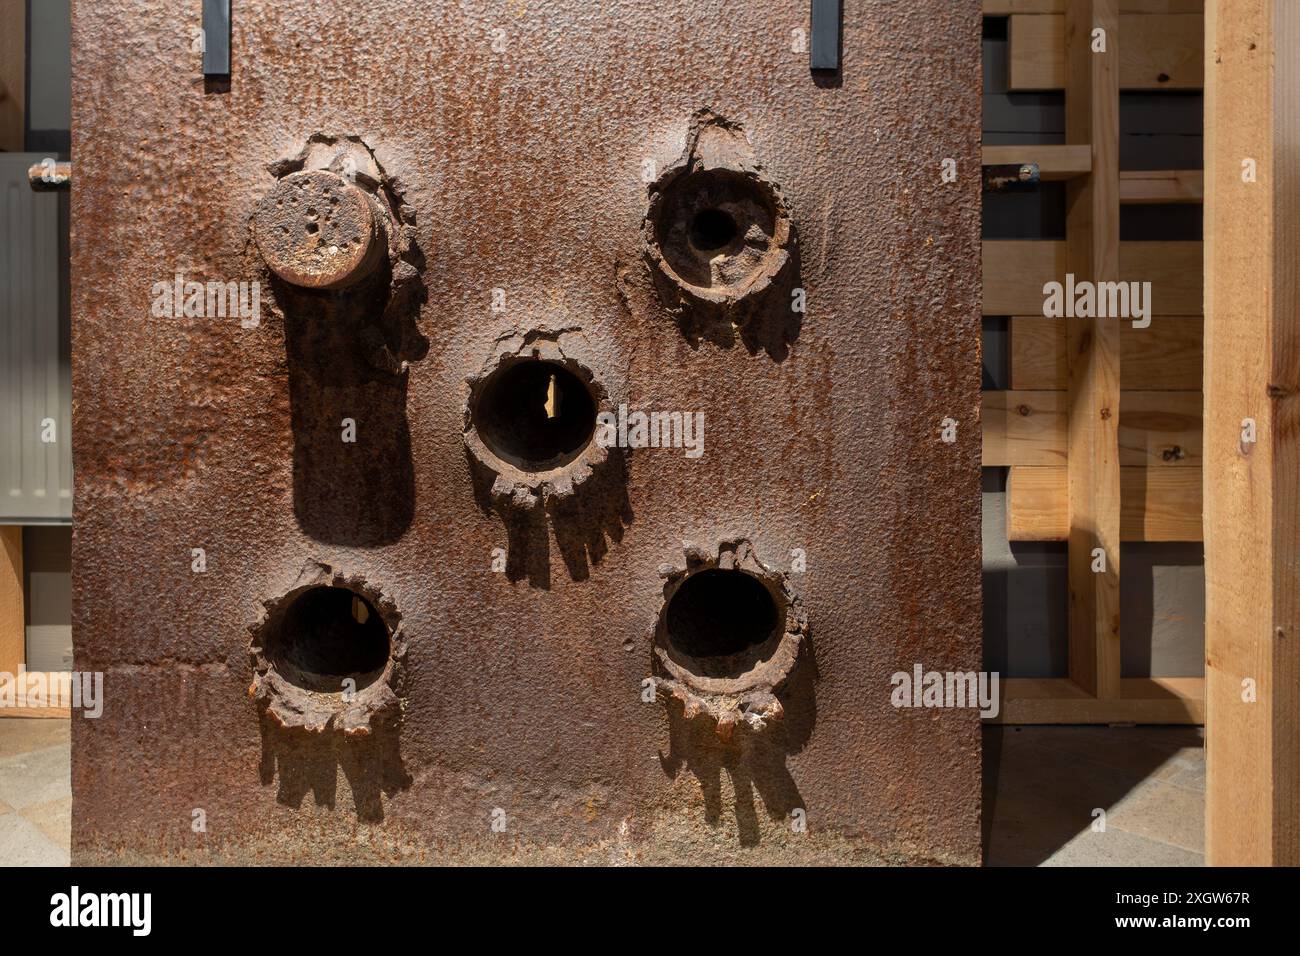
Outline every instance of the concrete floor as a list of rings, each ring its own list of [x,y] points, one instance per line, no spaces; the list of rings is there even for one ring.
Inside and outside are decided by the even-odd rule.
[[[985,844],[987,865],[1204,866],[1204,826],[1205,774],[1203,729],[1195,727],[1046,727],[985,727]],[[1097,810],[1104,810],[1104,833],[1100,828]]]
[[[985,727],[985,854],[989,865],[1197,866],[1203,864],[1204,758],[1202,729],[1185,727]],[[0,718],[0,866],[68,864],[71,800],[69,725],[68,720]],[[1094,831],[1094,810],[1105,810],[1105,832]]]
[[[68,864],[71,826],[70,762],[70,721],[65,719],[33,719],[0,717],[0,866],[60,866]]]

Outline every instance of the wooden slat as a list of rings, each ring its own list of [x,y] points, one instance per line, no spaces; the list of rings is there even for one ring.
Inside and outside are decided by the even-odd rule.
[[[1046,181],[1057,181],[1069,179],[1089,172],[1091,168],[1091,150],[1087,145],[984,145],[982,149],[982,164],[987,165],[1006,165],[1030,163],[1038,163],[1040,179]]]
[[[1073,681],[1066,679],[1011,679],[1001,680],[1002,701],[999,715],[992,722],[1002,724],[1064,724],[1087,723],[1184,724],[1205,723],[1204,681],[1200,678],[1129,678],[1118,681],[1118,695],[1109,699],[1096,699]]]
[[[1121,467],[1121,541],[1200,541],[1202,537],[1202,473],[1200,468]],[[1006,499],[1008,539],[1018,541],[1060,541],[1068,538],[1067,473],[1065,467],[1014,467],[1009,472]]]
[[[1118,45],[1121,88],[1139,90],[1201,89],[1203,79],[1203,22],[1199,13],[1176,14],[1127,14],[1119,18],[1119,34],[1124,40]],[[1009,86],[1010,91],[1055,90],[1066,87],[1065,17],[1060,15],[1012,15],[1009,24]]]
[[[1189,241],[1165,242],[1125,242],[1120,244],[1120,278],[1126,281],[1150,281],[1153,285],[1153,305],[1157,314],[1178,315],[1200,315],[1203,311],[1203,255],[1201,242]]]
[[[0,673],[16,673],[25,660],[25,617],[23,575],[22,528],[18,526],[0,526]]]
[[[43,704],[38,701],[30,701],[28,706],[15,706],[11,707],[0,704],[0,718],[69,718],[71,714],[71,674],[67,672],[33,672],[51,692],[51,699]],[[4,699],[3,694],[7,692],[7,685],[12,681],[27,678],[17,676],[14,672],[0,673],[0,699]],[[55,702],[59,706],[48,706]],[[16,689],[13,697],[18,698]]]
[[[1069,456],[1068,429],[1069,392],[1004,390],[982,392],[983,467],[1067,465]],[[1191,391],[1122,391],[1120,395],[1116,433],[1118,466],[1199,467],[1202,461],[1202,393]]]
[[[1067,0],[984,0],[983,13],[987,16],[1005,16],[1015,14],[1064,14]],[[1121,14],[1140,13],[1189,13],[1200,14],[1204,12],[1204,0],[1120,0],[1120,10]]]
[[[1164,466],[1195,467],[1201,465],[1203,458],[1202,417],[1203,395],[1198,391],[1126,391],[1121,394],[1119,421],[1119,462],[1125,466]]]
[[[1066,393],[1057,391],[1041,391],[1029,392],[1008,390],[982,392],[983,467],[992,467],[1019,465],[1058,466],[1066,463],[1067,404]]]
[[[1052,281],[1063,281],[1066,273],[1066,243],[1058,241],[1038,240],[993,240],[983,242],[983,315],[1042,315],[1045,283]],[[1154,241],[1120,243],[1120,277],[1125,281],[1152,281],[1153,307],[1158,315],[1201,315],[1203,299],[1203,260],[1201,243],[1192,241]]]
[[[1041,314],[1044,300],[1043,285],[1049,281],[1062,278],[1065,273],[1065,243],[1058,241],[995,240],[982,242],[983,315],[1000,315]]]
[[[1206,853],[1209,865],[1300,865],[1300,601],[1300,471],[1300,170],[1295,162],[1300,125],[1300,4],[1287,0],[1209,0],[1207,13],[1206,165],[1206,444],[1205,489],[1207,738]],[[1254,421],[1258,441],[1242,443],[1243,420]],[[1257,163],[1257,180],[1243,182],[1243,159]]]
[[[1069,362],[1067,457],[1070,528],[1068,539],[1068,642],[1069,678],[1100,699],[1119,697],[1121,672],[1119,583],[1120,569],[1120,489],[1121,437],[1119,319],[1113,318],[1067,318],[1067,351]],[[1123,269],[1119,238],[1119,62],[1116,48],[1122,46],[1118,0],[1073,0],[1065,15],[1066,83],[1066,141],[1092,144],[1093,168],[1088,176],[1067,182],[1066,256],[1068,272],[1097,283],[1121,280]],[[1091,32],[1100,27],[1110,39],[1105,53],[1091,52]]]
[[[1120,171],[1120,198],[1122,204],[1154,204],[1199,203],[1203,202],[1203,174],[1201,170],[1165,170],[1161,171]]]
[[[1155,316],[1147,328],[1134,328],[1130,323],[1120,323],[1121,388],[1128,390],[1195,390],[1200,388],[1202,377],[1202,322],[1200,316]],[[1017,316],[1009,321],[1010,355],[1010,387],[1017,390],[1066,389],[1067,382],[1065,321],[1039,316]]]

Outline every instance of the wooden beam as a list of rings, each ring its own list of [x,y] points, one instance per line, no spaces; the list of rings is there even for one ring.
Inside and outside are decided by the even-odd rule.
[[[1193,542],[1202,540],[1202,472],[1200,468],[1150,468],[1129,466],[1121,468],[1121,541]],[[1069,523],[1066,468],[1062,467],[1022,467],[1010,468],[1006,498],[1007,538],[1014,541],[1059,541],[1068,539]]]
[[[71,671],[53,672],[27,672],[20,676],[14,673],[0,673],[0,718],[69,718],[71,714]],[[11,695],[16,700],[24,699],[25,706],[6,706],[3,702]],[[35,689],[44,689],[45,697],[33,691],[33,680]],[[22,691],[18,689],[17,681],[22,681]]]
[[[1154,204],[1201,203],[1203,199],[1203,174],[1201,170],[1165,170],[1161,171],[1120,171],[1120,199],[1122,204]]]
[[[983,0],[983,12],[984,16],[1006,16],[1014,14],[1064,14],[1068,0]],[[1143,13],[1189,13],[1200,14],[1204,12],[1204,0],[1120,0],[1120,14]]]
[[[1120,88],[1136,90],[1199,90],[1203,83],[1203,23],[1200,14],[1127,14],[1119,18],[1119,27],[1125,41],[1118,49]],[[1008,27],[1009,91],[1055,90],[1066,88],[1065,15],[1012,15]]]
[[[1046,240],[990,240],[982,243],[983,269],[983,315],[1042,315],[1044,300],[1043,286],[1049,281],[1064,281],[1066,271],[1066,242]],[[1192,241],[1142,241],[1120,243],[1120,277],[1125,281],[1152,281],[1154,315],[1201,315],[1203,306],[1203,256],[1201,243]]]
[[[1300,5],[1292,0],[1211,0],[1207,5],[1206,175],[1205,490],[1207,717],[1206,855],[1209,865],[1300,865],[1300,514],[1300,181],[1295,157],[1300,139]],[[1243,421],[1253,422],[1256,442],[1243,441]]]
[[[1121,466],[1149,466],[1199,467],[1203,459],[1202,415],[1203,398],[1199,391],[1127,391],[1121,393],[1118,430],[1119,462]]]
[[[1065,393],[1057,391],[1038,391],[1032,392],[1004,390],[982,392],[982,418],[983,440],[982,463],[983,467],[1000,467],[1020,465],[1041,466],[1062,466],[1066,464],[1067,442],[1067,402]]]
[[[1119,322],[1117,318],[1066,319],[1069,366],[1067,454],[1070,531],[1068,539],[1068,587],[1069,677],[1099,699],[1120,696],[1120,375]],[[1074,0],[1065,13],[1066,79],[1066,140],[1092,143],[1092,173],[1067,183],[1067,271],[1096,283],[1120,280],[1118,176],[1120,19],[1117,0]],[[1092,32],[1105,30],[1107,52],[1092,52]]]
[[[1116,434],[1117,466],[1170,467],[1199,467],[1202,462],[1202,393],[1189,391],[1122,391],[1117,410],[1106,417],[1108,433]],[[984,467],[1054,466],[1068,463],[1070,448],[1071,399],[1068,392],[1003,390],[982,392],[983,462]]]
[[[1155,316],[1147,328],[1135,328],[1127,322],[1120,326],[1121,388],[1127,390],[1198,390],[1202,380],[1202,322],[1199,316]],[[1010,387],[1015,390],[1064,389],[1068,386],[1065,321],[1038,316],[1019,316],[1010,318]]]
[[[1035,163],[1039,166],[1040,179],[1046,181],[1061,181],[1085,174],[1091,170],[1091,149],[1085,145],[1004,145],[998,146],[984,145],[982,149],[982,164],[987,165],[1007,165]]]
[[[22,528],[18,526],[0,526],[0,674],[17,672],[25,660],[25,613],[23,575]]]
[[[1001,681],[1002,700],[999,715],[990,722],[1001,724],[1076,724],[1095,723],[1198,724],[1205,722],[1204,682],[1201,678],[1183,677],[1179,678],[1131,678],[1119,680],[1118,696],[1108,699],[1098,699],[1069,679],[1005,679]]]

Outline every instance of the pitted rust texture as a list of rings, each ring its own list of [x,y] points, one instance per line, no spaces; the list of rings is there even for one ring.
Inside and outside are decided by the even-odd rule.
[[[798,336],[804,306],[795,300],[803,291],[796,225],[781,190],[760,161],[740,124],[702,108],[692,116],[683,153],[648,188],[648,208],[642,225],[646,259],[662,307],[675,321],[693,347],[703,339],[728,348],[739,338],[750,352],[762,351],[781,362]]]
[[[707,550],[694,543],[684,546],[685,567],[667,565],[659,570],[664,582],[664,609],[655,628],[654,645],[655,662],[663,675],[656,678],[657,694],[681,707],[683,717],[689,721],[701,716],[712,722],[722,743],[729,742],[738,727],[758,732],[785,714],[778,695],[789,678],[807,639],[807,618],[785,575],[764,565],[755,554],[751,541],[723,541]],[[689,580],[708,571],[735,572],[753,577],[770,594],[776,619],[770,633],[763,641],[734,654],[697,657],[683,652],[670,637],[669,611],[675,597]]]
[[[391,730],[400,716],[401,667],[407,650],[400,614],[393,601],[361,579],[322,564],[308,564],[292,588],[276,599],[265,601],[263,615],[250,628],[250,657],[254,677],[247,693],[275,730],[314,733],[337,732],[349,737],[367,737],[377,730]],[[375,609],[388,633],[388,650],[381,669],[356,681],[356,685],[340,691],[314,685],[301,674],[290,671],[269,646],[279,638],[295,602],[307,593],[320,588],[338,589],[362,597]]]
[[[279,181],[256,207],[254,231],[258,248],[270,268],[284,281],[306,288],[331,289],[349,285],[370,273],[386,250],[388,233],[378,225],[384,212],[376,213],[372,199],[337,173],[323,170],[293,172]]]
[[[792,252],[795,243],[791,218],[780,189],[766,174],[739,125],[704,110],[693,116],[685,153],[651,185],[645,227],[648,262],[668,284],[663,286],[669,307],[711,309],[741,325],[750,319],[756,305],[789,289],[789,282],[782,282],[793,263]],[[739,308],[742,302],[749,305],[747,312]]]
[[[980,5],[974,0],[848,1],[841,77],[810,76],[807,54],[784,53],[807,8],[700,1],[521,4],[518,15],[488,1],[370,0],[356,17],[307,0],[235,5],[230,84],[204,84],[199,57],[177,42],[137,56],[141,38],[189,36],[194,8],[160,0],[74,0],[72,255],[75,496],[74,637],[77,669],[105,672],[104,716],[73,719],[73,860],[345,862],[370,861],[800,862],[980,860],[979,719],[971,710],[894,710],[889,701],[894,671],[979,669],[979,123]],[[542,328],[581,328],[585,344],[564,349],[629,407],[704,413],[706,453],[692,460],[676,449],[631,449],[616,483],[592,497],[594,477],[542,523],[502,522],[465,449],[467,385],[508,338]],[[743,540],[798,593],[811,636],[778,693],[784,716],[721,741],[714,727],[646,694],[665,589],[657,569],[682,561],[682,541]],[[305,563],[341,569],[401,610],[401,720],[365,736],[280,730],[246,696],[255,674],[248,628],[297,585]],[[741,132],[798,231],[782,281],[806,289],[807,313],[794,313],[785,290],[758,309],[695,307],[646,260],[650,180],[686,156],[702,109]],[[337,164],[332,171],[381,200],[410,245],[349,287],[307,290],[267,268],[252,236],[258,203],[288,174],[329,167],[355,145],[382,170],[374,187]],[[262,280],[265,308],[256,328],[217,318],[152,319],[149,288],[181,269],[198,281]],[[957,445],[937,441],[935,424],[949,416],[962,423]],[[964,172],[955,184],[930,175],[946,157]],[[339,443],[341,419],[357,421],[357,444]],[[207,573],[190,571],[192,547],[207,550]],[[807,573],[792,570],[792,550],[807,551]],[[194,808],[206,810],[207,832],[191,830]],[[507,814],[505,833],[489,828],[495,807]],[[506,312],[492,311],[493,289],[505,290]]]
[[[289,323],[326,323],[344,328],[353,340],[353,348],[374,368],[397,376],[405,372],[410,361],[421,358],[427,345],[413,328],[424,293],[421,277],[426,261],[414,231],[415,209],[405,201],[401,184],[392,180],[361,137],[310,134],[296,154],[267,164],[275,181],[255,205],[251,226],[255,248],[266,267],[281,282],[273,283],[272,308]]]

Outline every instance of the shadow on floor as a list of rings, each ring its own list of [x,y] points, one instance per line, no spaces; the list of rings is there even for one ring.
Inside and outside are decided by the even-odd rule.
[[[986,866],[1079,865],[1114,866],[1195,866],[1204,864],[1204,737],[1201,727],[987,726],[984,730],[984,841]]]

